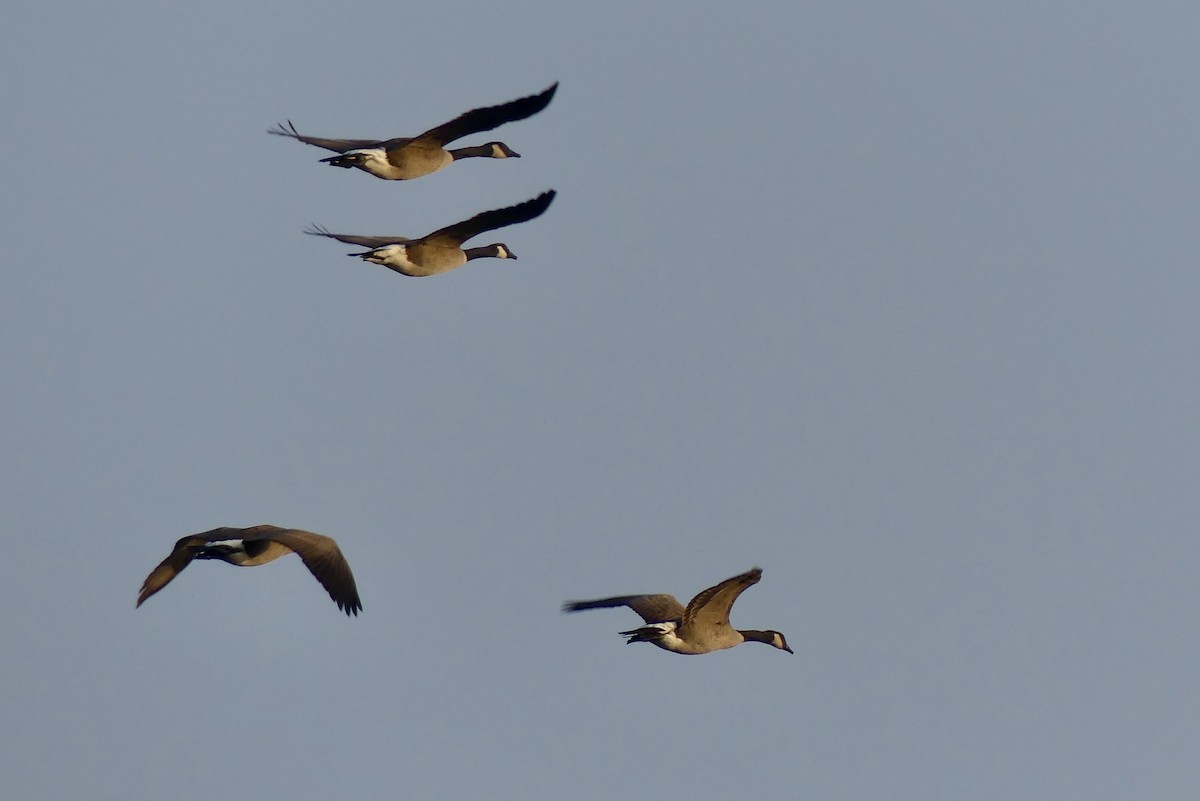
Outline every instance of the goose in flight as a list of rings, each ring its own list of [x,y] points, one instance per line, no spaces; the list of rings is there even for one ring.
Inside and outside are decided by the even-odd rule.
[[[224,527],[183,537],[177,541],[171,553],[147,577],[139,593],[137,607],[168,584],[194,559],[221,560],[238,566],[258,566],[294,552],[326,590],[338,607],[348,615],[357,615],[362,606],[350,568],[334,539],[312,532],[263,524],[247,528]]]
[[[564,604],[563,612],[575,612],[589,609],[627,606],[643,618],[646,626],[620,633],[628,638],[627,643],[648,642],[666,650],[682,654],[703,654],[736,646],[748,641],[761,642],[794,654],[782,633],[772,630],[737,630],[729,624],[729,615],[732,605],[743,591],[760,581],[762,572],[758,567],[726,580],[697,594],[685,607],[669,594],[649,594],[614,597],[588,601],[571,601]]]
[[[370,248],[366,251],[347,254],[386,267],[404,275],[418,277],[433,275],[449,271],[478,258],[516,259],[517,257],[507,245],[499,243],[478,247],[462,248],[464,242],[483,232],[527,221],[539,216],[546,211],[556,194],[553,189],[530,200],[509,207],[482,212],[468,219],[443,228],[416,239],[397,236],[363,236],[332,233],[323,227],[315,225],[304,231],[308,234],[325,237]]]
[[[507,123],[527,118],[541,111],[550,103],[558,86],[557,81],[541,93],[493,106],[474,109],[411,138],[396,138],[384,140],[335,139],[300,135],[290,121],[269,130],[270,134],[289,137],[340,154],[320,160],[333,166],[360,169],[382,179],[403,180],[418,178],[437,171],[460,159],[474,157],[503,158],[520,158],[519,154],[503,143],[494,141],[480,145],[446,150],[445,145],[468,135],[491,130]]]

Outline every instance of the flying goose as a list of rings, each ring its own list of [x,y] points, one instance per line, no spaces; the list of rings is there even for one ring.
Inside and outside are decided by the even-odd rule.
[[[404,180],[418,178],[442,169],[454,161],[468,157],[517,158],[521,156],[503,143],[493,141],[482,145],[446,150],[444,145],[471,134],[491,130],[507,123],[527,118],[543,110],[552,99],[558,86],[557,81],[541,93],[494,106],[478,108],[412,138],[396,138],[384,140],[332,139],[300,135],[289,119],[286,127],[281,124],[267,133],[294,138],[298,141],[340,153],[320,161],[339,167],[360,169],[377,177],[390,180]]]
[[[140,591],[136,606],[141,604],[172,581],[194,559],[216,559],[240,566],[259,566],[294,551],[327,591],[338,607],[348,615],[357,615],[362,606],[350,568],[334,539],[312,532],[263,524],[246,528],[223,527],[179,538],[170,554],[147,577]]]
[[[738,630],[731,627],[728,617],[731,607],[740,594],[761,579],[762,569],[754,568],[745,573],[726,580],[697,594],[685,608],[673,596],[666,594],[650,594],[615,597],[589,601],[571,601],[564,604],[563,612],[575,612],[589,609],[627,606],[642,617],[647,626],[620,633],[628,638],[627,643],[649,642],[666,650],[682,654],[702,654],[733,647],[747,641],[763,642],[793,654],[783,634],[772,630]]]
[[[535,198],[513,206],[482,212],[469,219],[440,229],[421,238],[411,239],[399,236],[362,236],[331,233],[322,226],[314,225],[304,233],[368,247],[369,251],[346,254],[386,267],[404,275],[418,277],[440,274],[461,266],[471,259],[488,257],[504,259],[517,259],[516,255],[505,244],[497,243],[480,247],[462,248],[463,242],[483,232],[527,221],[543,214],[557,194],[553,189]]]

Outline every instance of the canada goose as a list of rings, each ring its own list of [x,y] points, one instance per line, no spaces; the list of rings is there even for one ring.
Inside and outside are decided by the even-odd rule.
[[[181,538],[176,543],[170,555],[149,574],[140,590],[136,607],[171,582],[193,559],[216,559],[242,566],[259,566],[294,551],[327,591],[338,607],[348,615],[357,615],[362,606],[350,568],[334,539],[312,532],[263,524],[247,528],[223,527]]]
[[[563,612],[575,612],[589,609],[627,606],[642,617],[648,626],[620,633],[628,638],[627,643],[650,642],[666,650],[682,654],[702,654],[733,647],[747,641],[759,641],[793,654],[783,634],[777,631],[737,630],[729,625],[729,612],[736,599],[744,590],[760,581],[762,572],[758,567],[745,573],[726,580],[697,594],[685,608],[672,595],[652,594],[615,597],[590,601],[572,601],[564,604]]]
[[[339,167],[360,169],[377,177],[390,180],[414,179],[438,171],[456,160],[470,157],[519,158],[518,154],[502,142],[489,142],[482,145],[446,150],[445,144],[471,134],[491,130],[507,123],[527,118],[543,110],[552,99],[558,86],[557,82],[540,93],[494,106],[474,109],[412,138],[396,138],[383,140],[330,139],[300,135],[289,120],[286,128],[281,124],[267,133],[290,137],[302,142],[340,153],[320,161]]]
[[[418,277],[442,273],[461,266],[471,259],[487,257],[516,260],[516,255],[505,245],[500,243],[463,249],[462,243],[482,232],[524,222],[537,217],[546,211],[556,194],[555,190],[549,190],[535,198],[513,206],[482,212],[469,219],[440,229],[421,238],[413,239],[397,236],[361,236],[330,233],[327,229],[315,225],[305,230],[307,234],[326,237],[371,248],[367,251],[347,254],[386,267],[404,275]]]

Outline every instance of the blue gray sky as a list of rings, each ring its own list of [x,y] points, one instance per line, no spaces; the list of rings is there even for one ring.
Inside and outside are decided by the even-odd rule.
[[[1196,4],[859,2],[702,6],[690,3],[342,3],[71,4],[17,0],[0,10],[0,212],[0,453],[5,558],[0,561],[0,774],[17,799],[695,799],[1194,799],[1200,788],[1197,451],[1200,164]],[[318,164],[322,151],[264,134],[284,118],[317,136],[410,136],[469,109],[535,93],[558,79],[562,87],[546,112],[495,132],[525,158],[469,161],[415,182],[387,182]],[[641,592],[693,593],[757,564],[765,575],[733,608],[735,626],[783,630],[796,656],[754,644],[696,659],[623,643],[616,633],[638,621],[628,609],[561,615],[562,600]],[[347,620],[293,556],[254,571],[200,562],[135,612],[139,584],[182,534],[264,521],[333,535],[352,564],[366,609]],[[543,218],[501,232],[520,260],[477,262],[443,276],[412,280],[344,256],[352,248],[300,234],[310,222],[353,233],[418,235],[550,188],[560,195]]]

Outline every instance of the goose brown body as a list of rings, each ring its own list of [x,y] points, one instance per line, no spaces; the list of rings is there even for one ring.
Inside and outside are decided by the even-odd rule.
[[[420,277],[438,274],[457,268],[476,258],[517,259],[516,255],[503,242],[480,247],[463,248],[464,242],[483,232],[516,224],[536,218],[546,211],[557,194],[553,189],[529,200],[512,206],[482,212],[468,219],[440,229],[420,238],[397,236],[369,236],[333,233],[320,226],[313,226],[304,233],[368,247],[369,251],[347,254],[386,267],[407,276]]]
[[[732,605],[742,592],[760,581],[762,572],[758,567],[726,580],[699,593],[685,607],[669,594],[653,594],[622,596],[586,601],[571,601],[564,604],[563,611],[574,612],[597,608],[628,607],[641,616],[646,626],[621,633],[629,643],[648,642],[675,653],[686,654],[702,654],[733,647],[747,641],[762,642],[793,654],[782,633],[772,630],[737,630],[730,625],[729,616]]]
[[[449,150],[444,145],[471,134],[491,130],[504,124],[527,118],[543,110],[552,99],[558,86],[557,82],[542,92],[498,105],[474,109],[415,137],[380,140],[362,139],[337,139],[300,135],[289,119],[286,126],[281,124],[267,133],[293,138],[304,143],[339,153],[321,161],[342,168],[357,168],[386,180],[407,180],[425,176],[442,169],[457,160],[474,157],[495,158],[520,158],[519,154],[500,141]]]
[[[223,527],[180,538],[168,556],[147,577],[139,593],[137,606],[162,589],[195,559],[218,560],[241,566],[258,566],[295,552],[313,575],[323,586],[340,609],[348,615],[357,615],[362,606],[351,570],[336,542],[327,536],[308,531],[264,524],[247,528]]]

